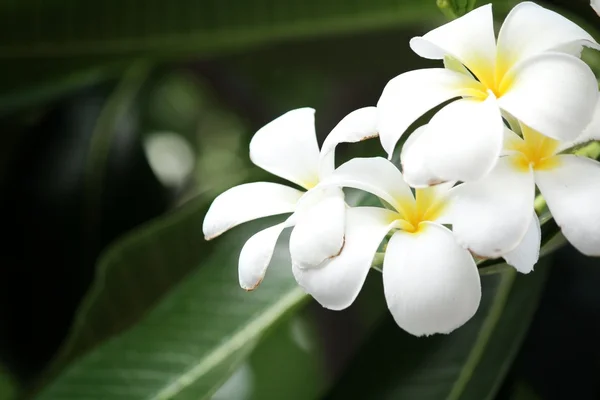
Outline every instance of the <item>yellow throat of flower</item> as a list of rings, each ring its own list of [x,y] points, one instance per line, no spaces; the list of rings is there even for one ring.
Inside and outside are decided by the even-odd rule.
[[[447,204],[444,198],[438,195],[438,188],[434,187],[430,187],[416,190],[416,199],[410,198],[404,198],[397,201],[399,208],[395,220],[398,224],[401,230],[411,233],[418,233],[423,231],[426,225],[421,222],[434,221],[439,218],[444,211]]]
[[[530,166],[535,170],[546,170],[554,168],[559,165],[559,159],[556,155],[560,142],[544,135],[522,124],[523,140],[512,140],[506,144],[507,150],[512,150],[517,152],[514,161],[517,168],[523,171],[529,170]]]

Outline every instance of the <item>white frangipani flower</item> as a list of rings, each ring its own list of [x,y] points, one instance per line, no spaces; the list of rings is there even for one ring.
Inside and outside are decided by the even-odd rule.
[[[420,147],[424,148],[423,155],[417,160],[424,168],[407,165],[414,161],[403,160],[403,165],[407,170],[420,172],[417,177],[405,171],[406,181],[415,188],[443,181],[468,181],[482,178],[493,168],[502,149],[503,125],[502,116],[513,117],[557,140],[573,140],[591,120],[597,85],[593,72],[579,57],[583,46],[600,48],[587,32],[560,15],[530,2],[523,2],[512,8],[495,40],[491,5],[485,5],[420,37],[412,38],[410,48],[423,58],[445,60],[445,68],[420,69],[404,73],[391,80],[386,86],[377,105],[379,112],[379,132],[382,145],[390,157],[399,138],[415,120],[429,110],[448,100],[460,98],[439,110],[420,134]]]
[[[247,241],[241,251],[239,262],[239,280],[242,288],[252,290],[258,286],[262,280],[272,256],[277,239],[284,228],[294,226],[290,239],[290,252],[294,262],[305,267],[317,266],[325,260],[339,253],[344,243],[345,216],[346,208],[343,191],[335,187],[317,188],[318,183],[334,170],[334,151],[337,144],[343,142],[354,142],[376,135],[376,108],[367,107],[355,111],[346,116],[332,131],[325,142],[321,153],[317,144],[314,121],[314,108],[303,108],[290,111],[261,128],[254,136],[250,144],[250,157],[253,163],[265,170],[302,187],[305,191],[272,182],[257,182],[244,184],[231,188],[215,198],[204,219],[203,230],[206,240],[213,239],[231,228],[248,221],[268,216],[289,213],[293,214],[283,222],[258,232]]]
[[[416,199],[399,170],[390,162],[381,157],[352,159],[337,169],[322,183],[361,189],[376,195],[389,204],[394,210],[374,207],[355,207],[347,210],[346,243],[340,255],[325,262],[318,268],[302,268],[294,264],[293,271],[298,283],[324,307],[336,310],[345,309],[355,300],[365,280],[375,254],[388,232],[395,230],[386,247],[383,268],[384,293],[391,313],[400,327],[416,336],[450,332],[467,322],[477,310],[481,296],[481,286],[477,267],[470,253],[456,243],[451,231],[441,224],[448,223],[448,195],[452,182],[416,190]],[[507,260],[516,265],[517,269],[529,272],[537,260],[540,239],[539,224],[532,222],[530,232],[522,246],[506,256]]]
[[[457,241],[477,254],[486,257],[498,257],[517,246],[526,232],[534,206],[535,184],[539,189],[553,217],[570,243],[582,253],[591,256],[600,256],[600,208],[597,203],[600,196],[600,163],[595,160],[570,154],[558,154],[561,150],[570,147],[570,143],[561,142],[545,136],[521,123],[522,137],[507,129],[504,147],[504,154],[490,174],[478,181],[465,183],[453,189],[453,230]],[[595,120],[590,126],[598,126]],[[590,139],[595,136],[589,131]],[[595,132],[596,137],[600,136],[600,132]]]

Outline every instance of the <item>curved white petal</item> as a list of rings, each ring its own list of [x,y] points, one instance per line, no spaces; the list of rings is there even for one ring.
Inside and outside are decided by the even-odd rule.
[[[426,165],[433,175],[443,181],[455,180],[460,181],[470,181],[478,179],[489,173],[496,163],[502,150],[504,129],[502,118],[494,97],[490,95],[484,102],[467,99],[459,100],[448,105],[433,116],[422,139],[427,141],[422,145],[427,146]]]
[[[428,222],[423,232],[412,234],[401,231],[395,233],[388,244],[384,260],[383,275],[384,292],[388,306],[397,324],[406,331],[416,336],[429,335],[437,333],[449,333],[467,322],[476,313],[481,297],[481,287],[479,274],[471,255],[455,243],[452,233],[442,226]]]
[[[250,158],[254,164],[271,173],[295,183],[307,189],[313,186],[318,182],[319,156],[319,150],[316,138],[314,119],[314,108],[300,108],[286,113],[261,128],[253,137],[250,143]]]
[[[423,69],[406,72],[394,78],[387,83],[377,104],[379,116],[378,125],[380,140],[384,149],[391,158],[397,142],[409,126],[425,113],[440,104],[450,99],[461,96],[466,96],[482,89],[482,85],[470,77],[461,73],[441,68],[433,68],[431,69]]]
[[[535,187],[532,173],[528,171],[523,172],[515,169],[512,157],[504,157],[499,159],[495,168],[484,178],[478,181],[462,184],[453,189],[451,209],[451,216],[454,236],[459,244],[479,256],[494,258],[501,256],[516,248],[526,233],[530,223],[534,205]]]
[[[326,262],[318,268],[304,269],[293,264],[293,273],[299,284],[323,306],[329,309],[340,310],[348,307],[354,301],[361,289],[370,268],[375,253],[384,237],[390,229],[390,221],[395,216],[393,212],[382,208],[368,207],[349,208],[347,214],[346,243],[340,255]]]
[[[595,110],[593,115],[592,120],[586,127],[580,136],[576,140],[577,143],[582,143],[591,140],[600,140],[600,91],[598,94],[598,99],[596,103]]]
[[[556,222],[561,228],[564,235],[570,243],[582,253],[591,256],[600,256],[600,163],[591,159],[570,155],[560,155],[559,159],[560,165],[551,170],[535,171],[536,182]]]
[[[335,151],[336,146],[341,143],[354,143],[379,136],[378,135],[377,123],[378,115],[377,107],[370,107],[362,108],[354,111],[343,118],[334,128],[326,138],[321,149],[321,167],[320,171],[322,179],[335,169],[334,163]]]
[[[303,196],[304,192],[284,185],[267,182],[255,182],[236,186],[217,196],[211,205],[203,221],[203,230],[206,240],[210,240],[220,235],[231,228],[245,222],[267,216],[293,212],[299,199]]]
[[[450,55],[469,68],[478,77],[486,76],[493,79],[493,75],[496,52],[496,42],[494,32],[492,9],[492,4],[486,4],[456,19],[429,32],[422,37],[411,38],[410,45],[411,49],[420,56],[429,59],[443,59],[445,55]]]
[[[341,187],[350,187],[366,191],[379,197],[387,202],[398,210],[402,208],[400,202],[412,199],[414,202],[414,197],[409,187],[405,182],[401,173],[391,162],[381,157],[372,157],[370,158],[354,158],[343,164],[334,171],[322,184],[327,185],[333,185]]]
[[[499,106],[528,126],[545,135],[558,140],[571,141],[575,139],[591,121],[596,103],[598,92],[597,81],[591,69],[582,61],[570,55],[558,53],[544,53],[528,59],[518,65],[510,72],[512,82],[508,90],[499,100]]]
[[[570,54],[578,56],[583,45],[598,48],[597,44],[591,35],[577,25],[558,13],[544,8],[532,2],[523,2],[516,5],[507,16],[500,30],[497,43],[498,49],[498,62],[507,70],[518,62],[535,55],[549,50],[560,51],[574,50]]]
[[[262,230],[250,237],[244,245],[240,254],[238,268],[238,274],[240,286],[244,289],[250,291],[256,289],[262,281],[272,257],[276,243],[283,229],[288,225],[284,222]]]
[[[423,125],[412,132],[402,147],[400,156],[402,167],[402,172],[406,183],[415,188],[420,188],[435,184],[442,181],[439,177],[435,176],[428,167],[426,162],[429,149],[429,140],[423,136],[426,132],[427,125]]]
[[[345,217],[346,207],[343,192],[339,189],[320,199],[317,203],[295,216],[295,225],[291,233],[289,245],[292,262],[302,268],[316,267],[324,261],[339,254],[344,244]]]
[[[517,247],[503,256],[503,257],[508,264],[512,266],[519,272],[526,274],[532,271],[539,258],[541,239],[541,230],[539,220],[535,212],[528,229],[522,240]]]
[[[591,0],[590,4],[593,10],[600,16],[600,0]]]

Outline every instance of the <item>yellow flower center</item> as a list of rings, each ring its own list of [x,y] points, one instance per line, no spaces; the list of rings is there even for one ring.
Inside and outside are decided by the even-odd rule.
[[[429,187],[422,189],[416,189],[416,199],[412,198],[413,197],[397,199],[397,207],[399,208],[396,215],[391,222],[397,222],[400,228],[404,231],[411,233],[417,233],[422,232],[426,225],[421,222],[434,221],[440,217],[446,208],[446,203],[445,199],[438,196],[436,187]]]
[[[508,73],[509,69],[506,63],[499,58],[495,65],[490,62],[474,56],[469,59],[469,64],[467,67],[477,80],[469,87],[465,88],[465,96],[469,97],[473,97],[479,100],[485,100],[488,96],[491,91],[496,98],[500,98],[509,91],[514,81],[514,77],[512,73]],[[446,67],[457,72],[466,73],[466,68],[455,60],[451,59],[446,59]]]
[[[560,142],[551,138],[547,137],[532,129],[522,124],[523,140],[510,140],[505,146],[508,150],[512,150],[518,153],[514,160],[515,166],[522,171],[528,171],[530,166],[535,170],[546,170],[554,168],[559,165],[560,159],[556,156],[556,152],[559,146]]]

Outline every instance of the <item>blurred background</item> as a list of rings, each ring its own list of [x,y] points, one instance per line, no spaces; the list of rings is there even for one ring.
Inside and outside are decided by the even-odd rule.
[[[247,146],[255,130],[290,109],[308,106],[316,108],[316,124],[320,142],[342,117],[357,108],[375,104],[387,80],[404,71],[429,65],[409,50],[408,40],[448,21],[433,0],[277,0],[67,1],[11,0],[0,3],[0,128],[3,142],[0,151],[0,222],[5,233],[0,244],[0,399],[327,399],[350,398],[389,399],[600,399],[600,263],[564,246],[541,260],[533,274],[521,277],[506,269],[482,268],[484,297],[477,317],[451,335],[415,339],[397,327],[386,309],[379,272],[373,270],[356,304],[342,312],[326,311],[300,291],[291,277],[284,236],[263,284],[256,292],[246,293],[237,284],[237,257],[246,238],[278,218],[244,224],[212,242],[203,241],[202,220],[212,198],[227,188],[250,180],[279,181],[250,163]],[[599,39],[600,20],[585,0],[537,2],[565,14]],[[355,155],[383,155],[377,140],[338,148],[338,163]],[[517,1],[493,1],[498,22]],[[457,14],[473,6],[473,1],[449,1]],[[549,242],[558,230],[549,223],[544,231]]]

